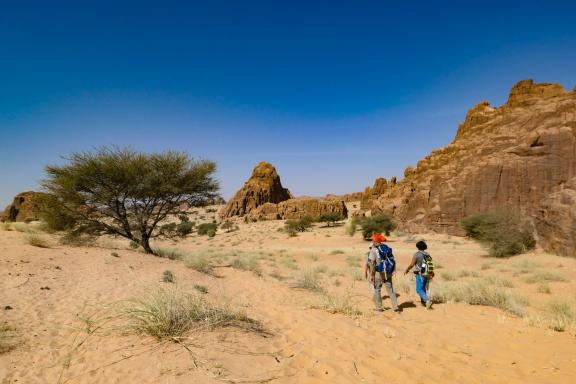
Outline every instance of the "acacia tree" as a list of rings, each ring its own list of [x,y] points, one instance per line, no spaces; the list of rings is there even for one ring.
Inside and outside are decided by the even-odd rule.
[[[149,243],[150,239],[160,234],[156,229],[157,225],[170,215],[182,213],[182,207],[203,205],[208,199],[215,197],[219,186],[213,175],[216,169],[215,163],[207,160],[193,160],[186,153],[170,151],[156,154],[147,154],[130,149],[108,148],[104,147],[92,152],[72,153],[66,165],[46,167],[47,178],[41,183],[47,193],[48,211],[64,214],[69,220],[68,230],[96,234],[112,234],[121,236],[139,243],[147,253],[154,253]]]

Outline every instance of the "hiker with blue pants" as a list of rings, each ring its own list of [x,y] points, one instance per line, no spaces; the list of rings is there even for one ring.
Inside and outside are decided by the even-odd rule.
[[[393,270],[387,272],[386,268],[378,267],[378,265],[384,265],[382,253],[389,250],[392,261],[393,259],[392,250],[384,244],[386,238],[380,234],[374,234],[372,238],[373,245],[370,249],[367,262],[365,269],[365,277],[370,278],[370,284],[373,294],[373,299],[375,307],[375,311],[382,312],[383,310],[381,291],[383,283],[391,300],[392,307],[395,312],[400,312],[397,302],[397,298],[393,288],[392,280]],[[382,271],[378,271],[378,269],[383,269]]]
[[[414,255],[410,264],[405,271],[405,276],[412,268],[415,275],[416,285],[416,292],[420,297],[422,305],[426,306],[430,310],[432,306],[432,302],[428,296],[427,293],[430,281],[434,275],[432,270],[428,274],[426,260],[431,257],[426,250],[428,245],[423,241],[419,241],[415,244],[418,250]]]

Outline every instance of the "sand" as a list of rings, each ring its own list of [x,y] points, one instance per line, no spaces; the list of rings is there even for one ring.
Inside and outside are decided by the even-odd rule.
[[[406,293],[397,276],[401,315],[389,311],[374,313],[366,281],[354,279],[368,244],[359,237],[347,237],[343,227],[321,228],[291,238],[277,231],[282,222],[240,224],[240,230],[229,233],[221,232],[213,239],[194,235],[176,242],[169,240],[159,241],[154,245],[221,256],[220,265],[229,265],[234,253],[258,256],[262,274],[225,267],[216,269],[218,277],[210,276],[186,267],[183,262],[154,257],[129,249],[127,241],[115,239],[100,240],[97,247],[73,247],[58,245],[55,235],[41,235],[52,243],[52,248],[39,248],[27,244],[25,232],[0,230],[1,321],[16,327],[18,344],[13,351],[0,355],[0,383],[205,383],[232,382],[317,383],[455,383],[569,383],[576,377],[576,341],[573,326],[561,333],[549,329],[546,308],[550,302],[561,300],[575,307],[576,285],[571,277],[576,271],[576,260],[549,255],[538,251],[504,260],[488,259],[481,247],[469,240],[441,235],[392,235],[389,244],[394,250],[401,271],[407,265],[414,250],[415,239],[425,238],[435,259],[442,267],[437,272],[449,272],[457,276],[460,270],[476,271],[481,276],[492,274],[505,277],[514,283],[513,291],[528,298],[530,302],[524,320],[496,308],[455,303],[437,304],[432,311],[421,307],[412,288]],[[176,286],[182,291],[194,292],[197,284],[208,287],[208,300],[224,301],[262,323],[269,333],[259,334],[232,328],[201,332],[190,336],[185,345],[127,333],[117,327],[118,322],[105,320],[127,300],[159,287]],[[363,315],[348,316],[311,308],[320,300],[321,294],[291,287],[306,268],[317,268],[327,290],[340,297],[348,293]],[[532,269],[554,272],[566,278],[564,282],[549,282],[550,294],[538,292],[538,285],[524,282]],[[172,271],[177,281],[173,284],[161,282],[164,270]],[[286,258],[293,258],[298,269],[292,269]],[[476,277],[456,277],[463,282]]]

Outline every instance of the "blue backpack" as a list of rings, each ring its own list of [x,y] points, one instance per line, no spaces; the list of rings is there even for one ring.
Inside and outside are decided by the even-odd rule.
[[[396,264],[394,256],[391,248],[384,244],[383,244],[376,247],[379,253],[380,258],[379,262],[376,266],[376,272],[386,272],[386,274],[392,274],[395,270]]]

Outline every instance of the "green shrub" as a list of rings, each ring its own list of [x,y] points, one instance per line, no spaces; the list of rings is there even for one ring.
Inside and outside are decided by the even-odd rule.
[[[497,257],[505,257],[520,254],[535,247],[535,239],[533,233],[533,228],[527,222],[523,222],[518,215],[509,212],[507,213],[488,213],[472,215],[463,219],[461,223],[463,228],[468,236],[478,241],[488,249],[490,256]]]
[[[390,235],[390,232],[396,228],[396,225],[389,216],[385,215],[378,215],[370,217],[365,217],[360,220],[359,223],[362,229],[363,238],[366,240],[370,240],[372,235],[379,233],[385,233],[386,235]]]
[[[207,235],[211,237],[212,237],[216,234],[217,228],[217,224],[215,223],[203,223],[198,225],[197,230],[198,235]]]
[[[192,232],[194,225],[192,222],[188,221],[182,221],[177,225],[176,230],[179,236],[184,237]]]
[[[350,222],[349,226],[346,228],[346,232],[349,236],[353,237],[356,232],[358,223],[356,219],[352,219]]]
[[[75,227],[76,221],[72,213],[68,213],[56,196],[49,194],[41,194],[34,199],[38,204],[39,209],[38,213],[41,220],[45,222],[49,231],[62,231],[69,230]]]
[[[129,244],[129,247],[132,249],[138,249],[139,247],[139,242],[135,240],[131,240]]]
[[[335,223],[343,220],[346,218],[340,213],[334,212],[328,212],[330,213],[325,213],[320,215],[316,220],[317,221],[326,223],[327,226],[330,226]]]
[[[221,228],[227,232],[231,232],[235,230],[237,230],[238,227],[234,225],[233,221],[227,220],[223,223],[222,222]]]
[[[160,235],[170,238],[176,235],[177,224],[175,223],[170,223],[160,226],[159,231]]]

